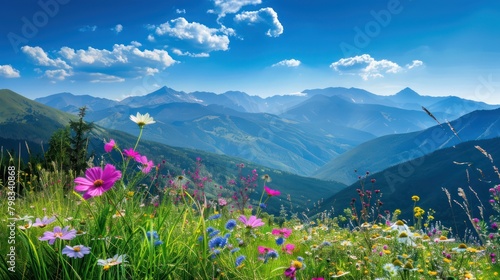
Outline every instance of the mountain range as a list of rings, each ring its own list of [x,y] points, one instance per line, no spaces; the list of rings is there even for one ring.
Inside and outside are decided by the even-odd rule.
[[[143,141],[140,147],[160,160],[166,160],[168,167],[177,172],[188,169],[194,165],[194,159],[200,155],[217,182],[222,182],[229,178],[228,171],[233,171],[236,163],[241,162],[273,177],[272,186],[289,195],[295,203],[294,210],[310,216],[334,210],[338,215],[356,195],[361,183],[367,187],[380,189],[383,194],[384,209],[402,209],[404,219],[411,219],[412,204],[411,195],[420,195],[419,206],[436,210],[435,218],[460,229],[464,224],[463,211],[455,205],[451,207],[443,202],[446,198],[441,188],[448,188],[453,199],[457,199],[456,188],[462,187],[468,195],[473,196],[470,186],[482,201],[487,199],[489,187],[500,180],[493,170],[494,163],[480,152],[477,146],[483,147],[494,159],[500,157],[500,122],[500,109],[496,106],[453,97],[435,97],[421,96],[410,89],[405,89],[393,96],[378,96],[359,89],[330,88],[304,91],[303,95],[274,97],[287,109],[278,114],[262,111],[266,107],[258,100],[270,100],[249,96],[240,92],[232,92],[227,95],[245,97],[238,102],[232,101],[228,96],[197,92],[194,99],[186,103],[184,94],[165,88],[170,93],[160,92],[131,101],[111,101],[99,108],[95,97],[87,96],[86,103],[92,108],[87,117],[99,126],[94,133],[91,148],[102,152],[103,139],[114,138],[131,145],[139,130],[127,117],[137,112],[150,113],[158,123],[146,127],[144,135],[156,142]],[[0,126],[11,115],[18,115],[17,121],[31,119],[34,130],[25,140],[49,134],[50,130],[42,131],[43,118],[30,118],[31,113],[47,115],[54,125],[57,118],[67,119],[68,114],[26,99],[10,91],[2,90],[0,96],[8,92],[16,102],[6,100],[0,104],[15,104],[0,112]],[[82,105],[74,100],[71,94],[57,94],[41,100],[70,112]],[[0,138],[11,141],[18,127],[15,121],[8,124],[12,132],[0,131]],[[275,211],[286,201],[280,200],[270,207]],[[196,150],[181,147],[191,143],[198,145]],[[313,174],[315,178],[295,175],[301,172]],[[170,146],[163,144],[167,139],[177,144]],[[369,171],[369,177],[363,183],[365,171]],[[46,111],[29,110],[40,106]],[[255,164],[260,161],[270,164]],[[216,102],[227,102],[227,106]],[[240,155],[232,158],[231,153]],[[376,182],[372,187],[371,178]]]
[[[270,167],[305,176],[320,174],[320,168],[360,144],[380,136],[418,131],[428,128],[436,124],[432,118],[428,117],[421,107],[428,106],[436,109],[433,113],[438,119],[455,119],[466,113],[479,109],[492,109],[498,106],[452,97],[438,97],[422,96],[407,87],[393,96],[380,96],[361,89],[351,88],[333,88],[306,90],[296,95],[286,95],[263,98],[235,91],[218,94],[207,92],[197,92],[187,93],[164,87],[147,95],[130,97],[119,101],[105,100],[88,96],[76,96],[69,93],[57,94],[35,100],[58,109],[73,113],[80,107],[87,106],[89,110],[89,120],[104,127],[134,133],[136,128],[128,125],[128,116],[137,112],[150,114],[158,121],[156,126],[144,132],[144,138],[169,145],[197,149],[238,157]],[[453,102],[453,106],[446,106],[447,101]]]

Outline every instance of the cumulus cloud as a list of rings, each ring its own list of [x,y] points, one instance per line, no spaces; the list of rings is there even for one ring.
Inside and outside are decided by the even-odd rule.
[[[222,51],[228,50],[230,41],[227,35],[214,28],[210,28],[202,24],[195,22],[188,22],[183,16],[162,24],[155,29],[155,33],[160,36],[167,35],[181,40],[188,41],[196,47],[206,52],[224,50]]]
[[[45,72],[45,76],[50,79],[53,80],[57,80],[61,81],[66,79],[66,77],[68,77],[72,75],[72,73],[71,72],[64,69],[58,69],[56,70],[46,70]]]
[[[365,80],[372,78],[383,77],[383,74],[388,73],[397,73],[403,71],[403,68],[396,63],[385,59],[380,60],[376,60],[368,54],[361,55],[347,58],[343,58],[331,64],[330,67],[340,73],[357,74]]]
[[[111,29],[113,30],[117,33],[119,33],[123,31],[123,25],[119,24],[118,24],[113,28]]]
[[[173,49],[172,52],[177,55],[182,56],[199,57],[209,57],[209,54],[204,52],[200,53],[198,53],[182,52],[181,50],[177,49]]]
[[[11,78],[19,78],[20,76],[20,72],[16,69],[14,68],[10,65],[0,65],[0,77]]]
[[[94,26],[87,25],[87,26],[82,27],[78,30],[81,32],[94,32],[97,28],[98,27],[94,25]]]
[[[253,11],[245,12],[239,14],[234,17],[235,21],[240,22],[245,22],[249,24],[262,23],[266,24],[270,27],[266,33],[267,36],[272,37],[277,37],[282,34],[284,29],[282,25],[278,19],[278,16],[274,9],[267,7],[268,8],[263,8],[257,11]]]
[[[301,61],[300,60],[292,59],[286,59],[272,65],[272,67],[284,66],[287,67],[298,67],[301,63]]]
[[[43,66],[49,68],[45,70],[44,76],[53,80],[63,80],[67,77],[74,76],[96,82],[101,79],[104,82],[122,82],[126,78],[134,78],[144,75],[152,75],[159,72],[162,69],[169,67],[177,62],[171,57],[167,51],[156,49],[151,50],[138,48],[142,45],[137,42],[133,42],[127,45],[121,44],[115,44],[112,49],[100,49],[89,47],[86,49],[75,49],[68,47],[63,47],[58,51],[53,53],[56,58],[50,58],[42,48],[25,46],[21,50],[32,58],[38,66]]]
[[[412,64],[407,64],[406,67],[408,69],[412,69],[418,67],[423,66],[423,62],[419,60],[414,60],[413,59]]]
[[[49,58],[48,54],[40,47],[38,46],[34,47],[28,46],[22,46],[21,51],[27,55],[33,60],[34,60],[35,64],[39,66],[47,66],[61,68],[65,69],[69,69],[71,68],[66,62],[59,58],[53,59]]]
[[[209,12],[216,13],[220,16],[218,17],[223,17],[227,14],[233,14],[238,12],[243,6],[250,5],[257,5],[262,3],[262,0],[213,0],[216,9],[214,10],[209,11]]]

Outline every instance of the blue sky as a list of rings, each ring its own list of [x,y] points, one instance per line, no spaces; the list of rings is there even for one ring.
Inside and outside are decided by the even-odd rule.
[[[182,91],[209,91],[220,94],[231,89],[265,97],[279,94],[296,94],[306,89],[341,86],[362,88],[381,95],[393,94],[408,86],[421,94],[434,96],[453,95],[500,105],[500,1],[430,0],[226,0],[85,0],[16,0],[4,5],[0,13],[0,88],[8,88],[32,99],[60,92],[99,96],[114,99],[146,94],[164,85]]]

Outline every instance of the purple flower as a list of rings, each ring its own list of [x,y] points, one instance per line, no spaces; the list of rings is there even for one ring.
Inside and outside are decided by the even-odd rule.
[[[62,254],[66,255],[71,258],[83,258],[84,256],[85,255],[90,253],[90,247],[88,247],[81,245],[77,245],[72,247],[66,245],[66,247],[62,250]]]
[[[497,224],[497,222],[496,224],[495,222],[491,224],[491,228],[494,230],[498,230],[499,228]]]
[[[85,192],[83,196],[85,200],[95,196],[101,196],[105,192],[109,190],[113,186],[115,182],[121,178],[121,172],[117,170],[113,165],[107,164],[103,169],[99,167],[95,167],[87,169],[85,173],[85,177],[77,177],[74,181],[77,185],[75,186],[75,190],[81,192]]]
[[[104,149],[104,150],[108,153],[112,151],[116,146],[117,148],[116,142],[112,139],[110,139],[110,141],[106,143],[105,142]]]
[[[45,215],[43,219],[37,218],[36,217],[36,222],[33,224],[31,225],[34,227],[38,227],[42,228],[55,221],[57,219],[54,217],[49,218],[46,216]]]
[[[242,215],[239,218],[240,221],[248,228],[253,228],[258,227],[264,225],[264,222],[260,219],[255,216],[250,216],[247,220],[246,216]]]
[[[70,240],[76,237],[76,233],[77,231],[75,229],[69,230],[69,226],[67,226],[62,229],[58,226],[54,227],[53,231],[48,231],[44,232],[43,236],[38,239],[41,241],[47,241],[50,245],[54,244],[55,240],[59,238],[59,239],[66,240]]]

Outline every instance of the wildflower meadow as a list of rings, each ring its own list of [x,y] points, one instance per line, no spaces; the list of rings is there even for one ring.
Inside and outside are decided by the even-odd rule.
[[[465,240],[452,236],[446,225],[434,220],[432,210],[419,208],[419,196],[408,197],[407,203],[413,205],[412,219],[406,220],[400,219],[401,211],[397,209],[381,210],[383,195],[376,189],[367,191],[362,187],[358,190],[360,199],[351,203],[351,208],[332,215],[320,215],[303,219],[298,215],[275,217],[266,212],[266,205],[273,200],[279,199],[283,194],[273,185],[271,176],[253,170],[221,185],[215,184],[200,172],[204,160],[198,159],[194,171],[183,174],[171,174],[161,168],[151,155],[142,154],[139,145],[144,127],[155,125],[155,121],[151,116],[138,113],[129,119],[141,128],[135,146],[125,147],[113,139],[105,139],[102,148],[105,155],[99,165],[89,165],[80,176],[70,179],[70,188],[64,187],[68,175],[60,170],[39,170],[37,179],[26,184],[26,178],[16,170],[10,174],[9,181],[1,182],[2,211],[0,217],[3,225],[0,235],[1,244],[0,279],[261,279],[427,279],[497,279],[500,272],[498,261],[500,241],[499,229],[500,217],[500,186],[491,185],[491,200],[487,202],[498,214],[488,218],[470,217],[470,226],[478,238]],[[12,187],[14,182],[26,186],[21,193]],[[241,170],[246,167],[241,164],[234,168]],[[12,217],[8,209],[16,210]],[[33,186],[44,183],[42,187]]]

